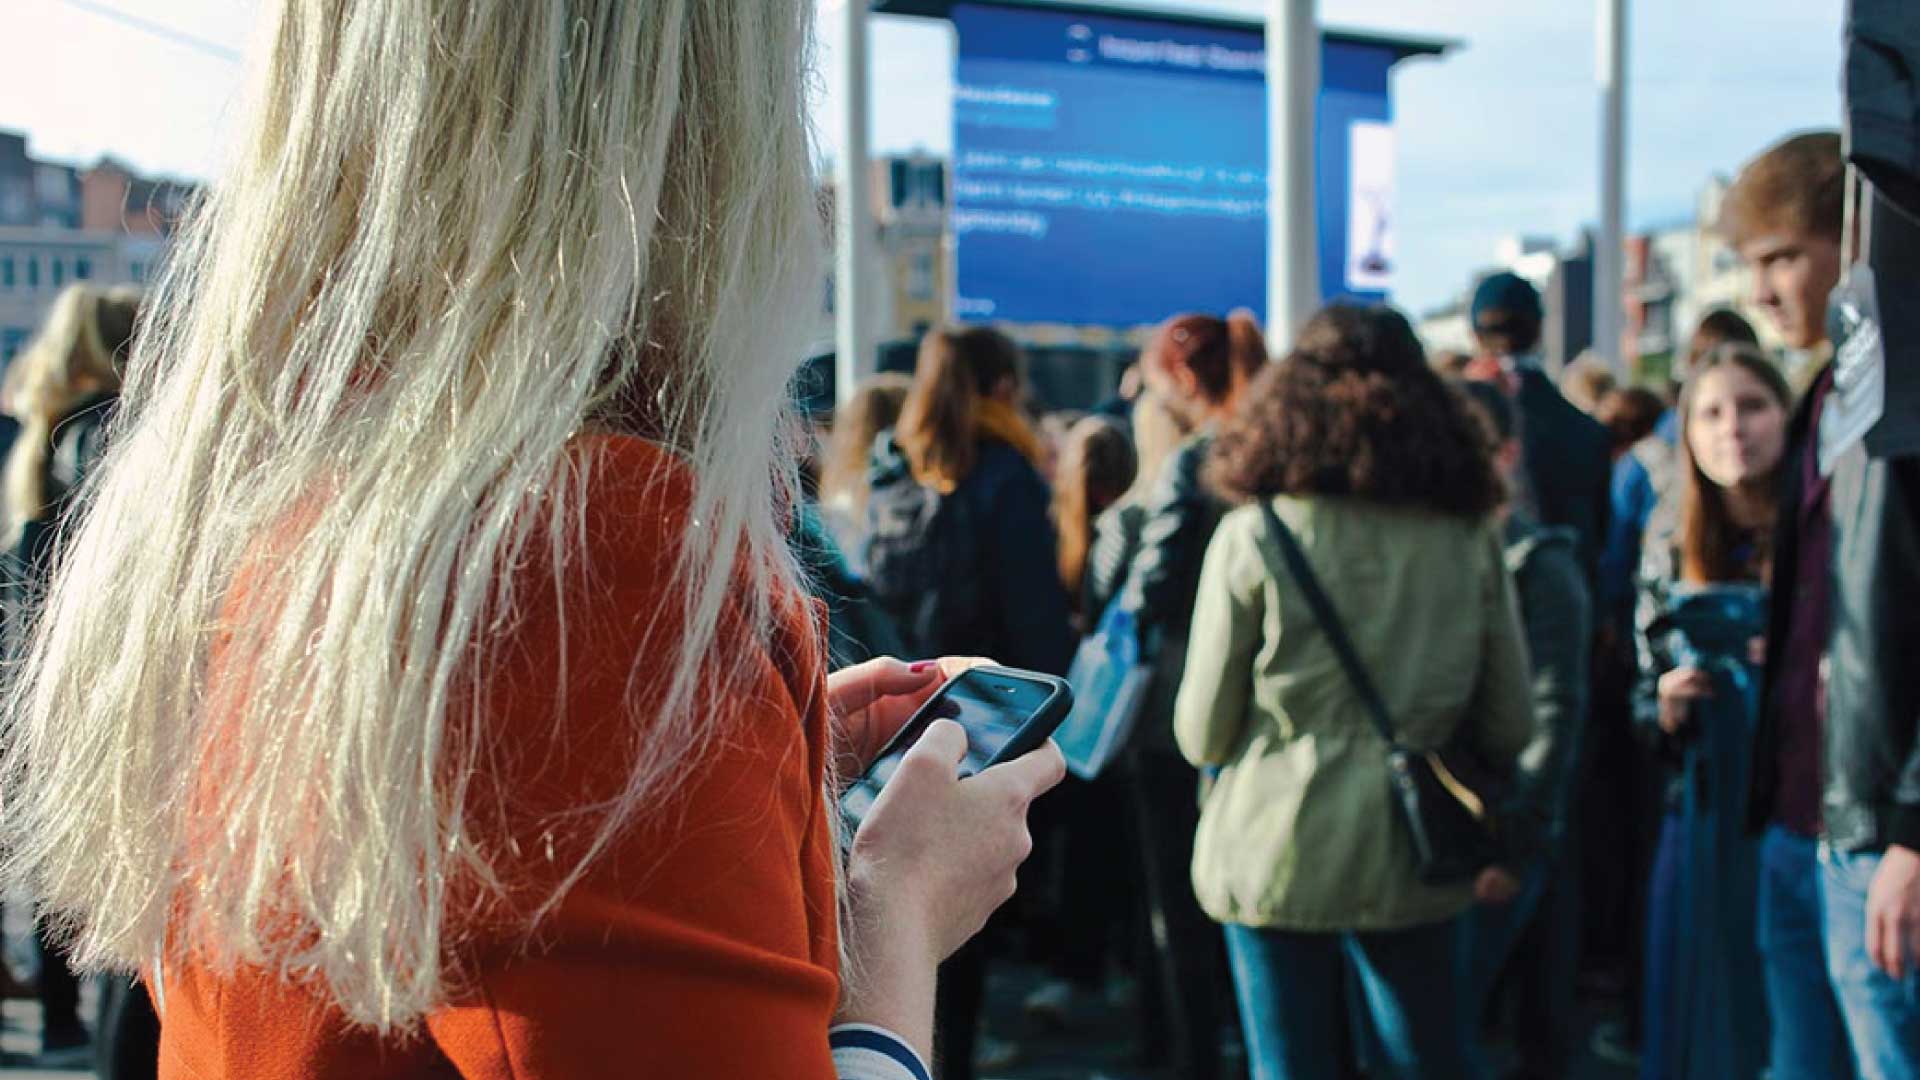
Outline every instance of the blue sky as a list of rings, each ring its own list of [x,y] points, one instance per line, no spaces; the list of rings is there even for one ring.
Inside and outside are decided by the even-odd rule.
[[[1499,237],[1516,232],[1566,238],[1595,216],[1598,105],[1594,87],[1594,10],[1589,0],[1320,0],[1324,24],[1459,39],[1465,47],[1443,59],[1404,63],[1396,77],[1400,276],[1395,299],[1415,312],[1433,307],[1461,288],[1474,268],[1489,262]],[[110,150],[144,169],[199,176],[212,173],[243,69],[220,52],[244,50],[254,19],[256,0],[0,0],[0,127],[27,131],[40,155],[86,161]],[[1687,218],[1702,184],[1788,131],[1838,124],[1842,7],[1840,0],[1639,0],[1631,17],[1629,221],[1640,226]],[[946,150],[950,138],[952,41],[946,26],[881,17],[873,36],[876,150]],[[838,140],[830,107],[839,89],[832,73],[833,19],[822,19],[821,136],[829,151]],[[1263,0],[1157,1],[1164,8],[1257,15]],[[204,43],[197,45],[136,30],[98,12],[101,7],[160,23]]]

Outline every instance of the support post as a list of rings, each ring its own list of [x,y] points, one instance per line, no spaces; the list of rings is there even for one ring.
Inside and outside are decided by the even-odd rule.
[[[1289,350],[1295,335],[1321,303],[1315,188],[1316,142],[1315,136],[1321,43],[1315,0],[1268,0],[1266,48],[1269,119],[1269,223],[1267,340],[1277,356]]]
[[[836,326],[836,398],[843,403],[851,397],[859,381],[874,369],[875,351],[867,300],[872,207],[869,144],[870,125],[868,0],[842,0],[843,42],[838,58],[844,89],[841,114],[842,139],[836,166],[836,265],[834,295]]]
[[[1624,293],[1626,86],[1628,41],[1626,31],[1626,0],[1597,0],[1598,76],[1601,109],[1600,190],[1600,223],[1594,256],[1594,351],[1620,374],[1626,374],[1623,352]]]

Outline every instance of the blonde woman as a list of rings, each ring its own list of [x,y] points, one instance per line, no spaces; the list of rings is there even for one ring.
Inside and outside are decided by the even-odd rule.
[[[72,496],[99,457],[107,424],[121,385],[121,372],[136,320],[140,295],[132,290],[105,291],[86,285],[72,285],[55,300],[41,331],[10,367],[2,396],[21,428],[7,455],[4,486],[6,559],[0,573],[0,609],[4,614],[6,656],[15,657],[65,527]],[[62,948],[49,940],[45,924],[35,924],[35,942],[40,961],[37,993],[42,1009],[42,1048],[34,1063],[47,1068],[77,1067],[92,1057],[88,1033],[79,1016],[79,984]]]
[[[121,420],[7,702],[5,849],[12,879],[32,881],[84,965],[141,971],[161,1008],[163,1077],[925,1076],[935,969],[1011,891],[1028,802],[1061,775],[1054,749],[960,781],[961,729],[936,723],[908,757],[842,858],[835,841],[834,777],[856,771],[941,677],[942,666],[879,661],[832,677],[782,533],[797,489],[785,402],[821,249],[803,110],[811,4],[774,1],[281,0],[233,158],[171,259],[132,366]]]
[[[866,505],[869,492],[868,475],[875,442],[882,433],[894,427],[913,383],[910,376],[896,372],[879,373],[861,382],[850,399],[835,409],[833,429],[825,451],[819,498],[822,518],[856,573],[864,571],[860,558],[866,530]]]
[[[1133,403],[1130,422],[1136,459],[1135,479],[1122,497],[1096,518],[1086,569],[1081,603],[1090,620],[1096,623],[1113,597],[1117,595],[1137,553],[1151,498],[1159,484],[1162,467],[1190,433],[1168,406],[1155,394],[1143,393]]]
[[[100,436],[118,393],[139,307],[140,293],[130,289],[106,290],[78,283],[64,290],[52,305],[42,330],[9,368],[0,405],[22,425],[7,458],[5,473],[5,514],[9,545],[16,545],[34,522],[43,526],[52,520],[98,454]]]

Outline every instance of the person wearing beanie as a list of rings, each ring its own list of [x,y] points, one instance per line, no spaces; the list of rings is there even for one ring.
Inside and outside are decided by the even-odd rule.
[[[1531,283],[1513,273],[1501,272],[1486,278],[1475,291],[1470,309],[1477,355],[1468,372],[1471,378],[1495,382],[1508,391],[1519,414],[1523,454],[1521,503],[1543,525],[1572,529],[1578,536],[1580,557],[1591,585],[1597,583],[1599,559],[1610,514],[1611,447],[1606,429],[1567,400],[1542,368],[1540,353],[1544,313],[1540,295]]]
[[[1532,284],[1515,274],[1502,272],[1485,279],[1475,291],[1470,310],[1477,355],[1468,370],[1469,378],[1492,383],[1505,390],[1512,404],[1519,436],[1520,460],[1514,473],[1514,509],[1546,528],[1571,531],[1589,597],[1598,593],[1600,560],[1611,513],[1612,447],[1608,429],[1567,400],[1542,366],[1540,351],[1544,318],[1541,296]],[[1563,952],[1574,934],[1580,887],[1575,883],[1588,865],[1613,866],[1623,861],[1617,850],[1625,839],[1595,828],[1596,851],[1591,861],[1581,852],[1589,823],[1574,815],[1561,837],[1562,865],[1579,868],[1570,877],[1548,884],[1535,918],[1536,935],[1548,941],[1532,951]],[[1571,1054],[1578,1024],[1571,1002],[1559,994],[1532,1003],[1521,1050],[1523,1074],[1560,1076]],[[1583,753],[1572,765],[1566,782],[1577,792],[1587,785],[1591,758]],[[1618,775],[1597,778],[1612,792],[1626,785]],[[1593,613],[1589,609],[1587,633],[1593,634]]]

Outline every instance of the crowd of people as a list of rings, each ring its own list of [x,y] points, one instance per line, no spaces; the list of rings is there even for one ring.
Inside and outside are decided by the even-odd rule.
[[[1831,382],[1824,307],[1840,273],[1842,161],[1835,135],[1791,137],[1750,162],[1731,191],[1722,230],[1745,261],[1784,348],[1764,350],[1755,327],[1729,309],[1708,312],[1662,385],[1624,385],[1586,358],[1551,379],[1539,359],[1543,312],[1534,287],[1509,273],[1487,279],[1473,298],[1474,352],[1431,358],[1392,310],[1333,305],[1304,327],[1277,362],[1247,316],[1179,315],[1154,332],[1130,373],[1131,401],[1024,420],[1014,343],[981,327],[929,334],[914,377],[884,376],[859,390],[831,436],[833,466],[820,498],[842,511],[838,542],[868,556],[862,590],[913,627],[907,648],[928,655],[989,649],[1060,674],[1074,639],[1124,609],[1154,677],[1132,745],[1106,776],[1074,781],[1036,808],[1034,881],[1107,884],[1033,897],[946,973],[963,1006],[941,1014],[942,1076],[963,1077],[1018,1050],[997,1039],[976,1054],[982,957],[1021,950],[1060,977],[1033,994],[1029,1011],[1055,1010],[1104,968],[1136,977],[1145,1052],[1185,1078],[1219,1075],[1222,1043],[1240,1042],[1254,1077],[1481,1075],[1487,1026],[1509,1033],[1515,1076],[1566,1076],[1583,1038],[1577,990],[1599,985],[1631,1014],[1595,1035],[1595,1051],[1652,1078],[1905,1076],[1920,1065],[1920,1031],[1899,1003],[1911,967],[1906,885],[1869,905],[1870,861],[1898,842],[1900,775],[1860,758],[1901,738],[1884,713],[1852,716],[1866,732],[1825,731],[1834,694],[1886,700],[1870,667],[1851,692],[1818,675],[1837,628],[1825,592],[1858,571],[1836,568],[1811,420]],[[1504,836],[1481,874],[1437,882],[1424,877],[1386,783],[1395,747],[1462,747],[1491,768]],[[871,420],[886,394],[906,401],[894,426]],[[920,428],[936,410],[952,440],[930,440]],[[1284,531],[1304,555],[1312,584],[1287,559]],[[1373,697],[1392,722],[1390,739],[1367,716]],[[1869,619],[1865,655],[1892,648]],[[872,509],[910,490],[913,513]],[[1351,640],[1360,678],[1338,654],[1337,635]],[[1826,815],[1866,822],[1834,835]],[[1838,939],[1832,909],[1854,913]],[[930,491],[959,505],[929,511]]]
[[[1333,302],[1284,340],[1246,312],[1180,314],[1153,329],[1114,401],[1071,415],[1038,407],[1016,341],[984,325],[930,330],[911,373],[867,380],[817,432],[791,420],[792,332],[817,298],[818,229],[803,111],[805,4],[605,4],[556,21],[535,5],[391,6],[369,21],[347,0],[286,7],[230,172],[209,190],[152,297],[73,286],[0,391],[16,427],[5,469],[5,677],[0,850],[8,886],[36,901],[46,1064],[71,1063],[97,1037],[103,1077],[703,1076],[966,1080],[1020,1053],[982,1028],[992,968],[1018,959],[1047,973],[1022,1006],[1065,1023],[1124,972],[1144,1058],[1187,1080],[1226,1076],[1235,1044],[1253,1080],[1490,1077],[1489,1028],[1509,1033],[1514,1077],[1567,1076],[1581,1035],[1575,991],[1604,975],[1627,1010],[1606,1042],[1648,1080],[1920,1077],[1920,763],[1911,657],[1920,611],[1916,473],[1841,437],[1826,306],[1842,270],[1844,170],[1837,135],[1792,136],[1743,168],[1720,223],[1787,349],[1770,353],[1737,314],[1707,315],[1668,386],[1624,386],[1589,361],[1546,371],[1540,294],[1510,273],[1477,288],[1471,353],[1433,356],[1391,307]],[[928,726],[856,829],[835,812],[838,794],[942,684],[984,661],[1063,676],[1097,627],[1126,626],[1146,681],[1124,750],[1098,775],[1068,778],[1057,746],[961,776],[967,734],[948,720]],[[73,970],[107,970],[106,1015],[89,1036]]]

